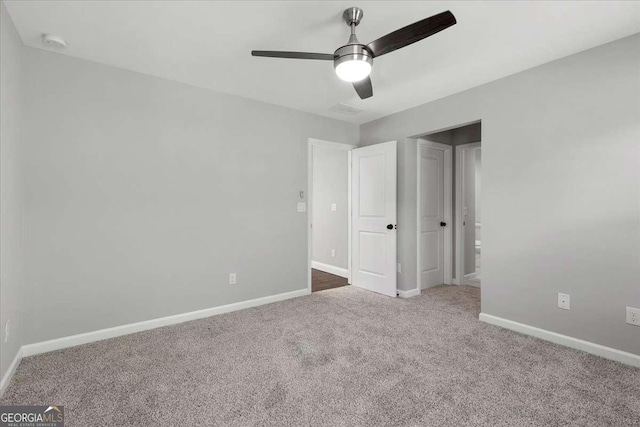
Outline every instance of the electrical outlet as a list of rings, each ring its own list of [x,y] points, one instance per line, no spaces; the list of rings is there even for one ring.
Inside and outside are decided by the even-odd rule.
[[[331,207],[331,211],[337,211],[337,205],[336,203],[332,203]]]
[[[10,319],[8,319],[5,324],[5,335],[4,342],[7,343],[9,338],[10,330]]]
[[[626,323],[637,326],[640,326],[640,308],[626,307]]]
[[[332,249],[331,252],[331,257],[335,257],[336,256],[336,252],[335,249]]]
[[[568,310],[570,310],[570,295],[561,293],[558,293],[558,308]]]
[[[229,276],[229,285],[235,285],[237,282],[237,278],[236,273],[230,273]]]

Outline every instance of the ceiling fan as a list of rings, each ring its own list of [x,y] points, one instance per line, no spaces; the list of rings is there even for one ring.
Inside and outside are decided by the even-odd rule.
[[[414,23],[386,35],[366,45],[359,42],[355,33],[355,28],[360,22],[363,16],[363,11],[355,6],[344,10],[343,18],[352,31],[347,44],[339,48],[332,54],[321,53],[253,50],[251,56],[297,59],[326,60],[334,61],[334,68],[339,78],[352,83],[357,93],[362,100],[373,96],[372,84],[369,76],[373,63],[373,59],[414,43],[439,32],[455,24],[456,20],[454,16],[449,10]]]

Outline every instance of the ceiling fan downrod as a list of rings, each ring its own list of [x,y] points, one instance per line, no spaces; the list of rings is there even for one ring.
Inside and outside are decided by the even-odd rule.
[[[350,28],[351,32],[348,44],[361,44],[358,40],[356,35],[355,28],[359,24],[362,19],[363,15],[362,9],[356,7],[352,7],[347,9],[343,12],[343,18],[346,23]]]

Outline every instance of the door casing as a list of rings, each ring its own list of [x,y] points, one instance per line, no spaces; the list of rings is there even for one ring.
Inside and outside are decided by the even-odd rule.
[[[456,181],[456,205],[455,209],[456,225],[456,231],[455,235],[456,249],[455,257],[456,263],[456,284],[462,285],[466,284],[464,271],[465,261],[465,230],[463,209],[465,200],[464,171],[464,153],[469,149],[474,149],[481,148],[481,142],[475,142],[456,146],[455,151],[456,163],[455,167]]]
[[[307,252],[308,292],[311,293],[312,289],[312,275],[311,271],[312,261],[313,235],[312,225],[313,215],[313,147],[317,146],[321,147],[348,151],[348,180],[345,184],[348,188],[348,260],[347,264],[348,274],[348,283],[351,284],[351,188],[351,150],[357,147],[354,145],[334,142],[311,138],[308,138],[308,163],[307,167],[308,179],[306,196],[299,201],[307,200],[307,241],[308,245]]]

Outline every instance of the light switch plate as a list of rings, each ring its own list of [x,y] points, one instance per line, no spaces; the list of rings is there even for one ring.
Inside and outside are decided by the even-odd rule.
[[[233,285],[237,284],[237,278],[236,273],[230,273],[229,276],[229,285]]]
[[[297,205],[297,212],[306,212],[306,203],[304,202],[298,202]]]

